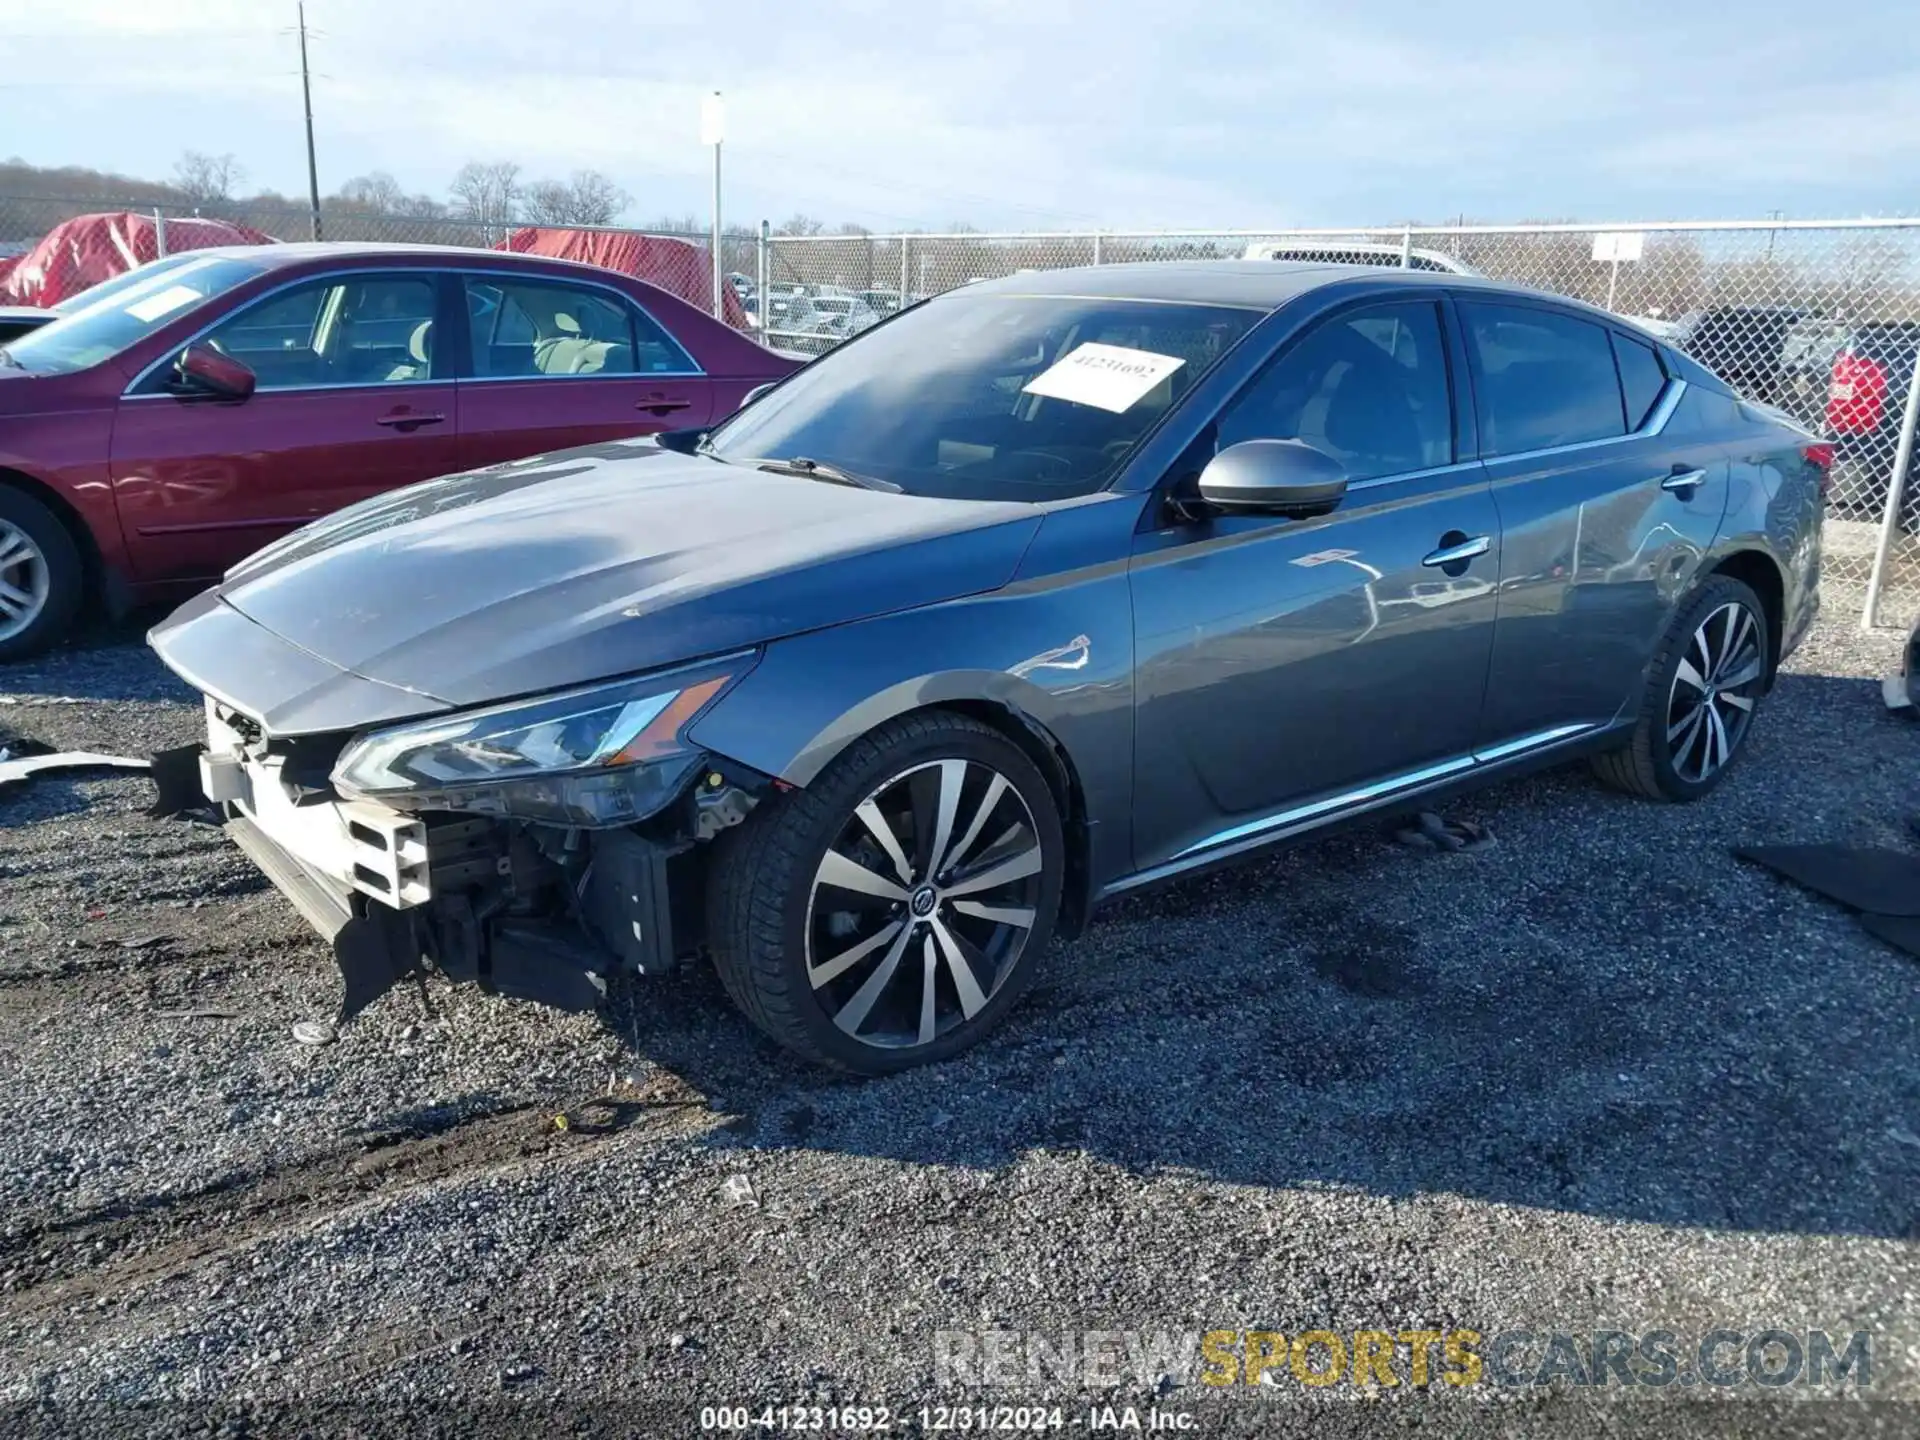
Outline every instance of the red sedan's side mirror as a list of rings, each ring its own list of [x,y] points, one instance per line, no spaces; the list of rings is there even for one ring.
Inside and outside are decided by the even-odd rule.
[[[257,380],[255,374],[247,365],[209,346],[196,344],[184,348],[175,364],[174,393],[184,398],[207,397],[233,401],[244,401],[255,391]]]

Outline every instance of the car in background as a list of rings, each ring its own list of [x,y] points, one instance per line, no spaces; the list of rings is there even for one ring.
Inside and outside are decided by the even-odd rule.
[[[1788,330],[1805,318],[1805,311],[1792,307],[1765,305],[1718,305],[1690,312],[1680,318],[1677,346],[1730,384],[1744,398],[1770,404],[1778,402],[1783,347]]]
[[[1338,241],[1334,242],[1255,242],[1248,245],[1241,258],[1245,260],[1280,260],[1321,264],[1364,265],[1466,275],[1479,274],[1472,267],[1442,252],[1418,248],[1406,249],[1399,245]]]
[[[781,337],[802,332],[810,322],[811,311],[808,287],[796,284],[769,285],[766,295],[759,298],[763,303],[757,308],[763,331],[778,332]]]
[[[786,342],[794,349],[813,354],[823,353],[877,323],[882,317],[862,298],[855,294],[824,289],[807,297],[807,310],[803,319],[788,324],[796,332]]]
[[[1880,519],[1884,511],[1908,392],[1920,352],[1920,321],[1853,322],[1812,317],[1795,322],[1787,331],[1779,357],[1778,403],[1787,413],[1832,440],[1834,457],[1830,502],[1836,511],[1864,518]],[[1902,498],[1900,523],[1909,534],[1920,530],[1920,488],[1910,483]]]
[[[1657,339],[1668,344],[1678,346],[1686,335],[1687,327],[1683,320],[1668,317],[1656,307],[1645,314],[1627,314],[1620,317]]]
[[[222,805],[232,837],[334,946],[348,1016],[422,970],[572,1009],[599,1005],[613,976],[660,976],[707,959],[751,1022],[799,1056],[872,1074],[949,1057],[991,1032],[1033,981],[1052,936],[1076,934],[1099,903],[1295,839],[1584,756],[1608,783],[1651,800],[1693,801],[1729,774],[1777,672],[1817,613],[1824,444],[1614,315],[1512,286],[1425,271],[1207,262],[1127,265],[1002,278],[939,295],[839,346],[715,429],[575,451],[371,500],[258,554],[152,632],[161,660],[207,697],[207,739],[157,767],[193,778],[170,803]]]
[[[260,546],[345,505],[422,480],[579,445],[710,423],[731,413],[750,391],[790,374],[798,365],[651,284],[595,267],[532,256],[427,246],[296,244],[197,250],[154,262],[64,302],[57,318],[0,348],[0,660],[23,657],[59,639],[89,600],[115,606],[200,588]]]
[[[56,319],[56,311],[50,308],[27,306],[6,305],[0,307],[0,346]]]
[[[856,292],[858,296],[874,313],[877,317],[883,319],[896,313],[903,308],[902,292],[894,289],[878,288]],[[904,303],[912,303],[912,297],[908,296]]]

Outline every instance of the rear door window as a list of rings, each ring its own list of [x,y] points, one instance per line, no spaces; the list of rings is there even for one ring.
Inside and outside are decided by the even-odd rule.
[[[1462,302],[1460,308],[1476,369],[1478,414],[1483,455],[1507,455],[1621,436],[1627,432],[1625,405],[1607,328],[1554,311],[1531,307]]]
[[[604,290],[556,282],[471,277],[466,280],[474,376],[490,378],[576,378],[595,375],[698,374],[698,366],[663,328]]]

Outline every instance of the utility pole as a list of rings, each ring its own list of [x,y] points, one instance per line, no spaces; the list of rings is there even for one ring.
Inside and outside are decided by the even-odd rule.
[[[322,225],[315,149],[306,27],[304,16],[304,0],[297,7],[307,160],[309,175],[311,238],[316,241],[322,239]]]

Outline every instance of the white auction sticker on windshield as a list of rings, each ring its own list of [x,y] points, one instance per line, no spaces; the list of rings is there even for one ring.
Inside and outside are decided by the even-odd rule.
[[[1115,413],[1124,413],[1185,363],[1185,359],[1122,346],[1085,342],[1025,385],[1023,392],[1089,405]]]
[[[201,292],[187,285],[174,285],[125,307],[125,314],[144,323],[154,321],[202,298]]]

